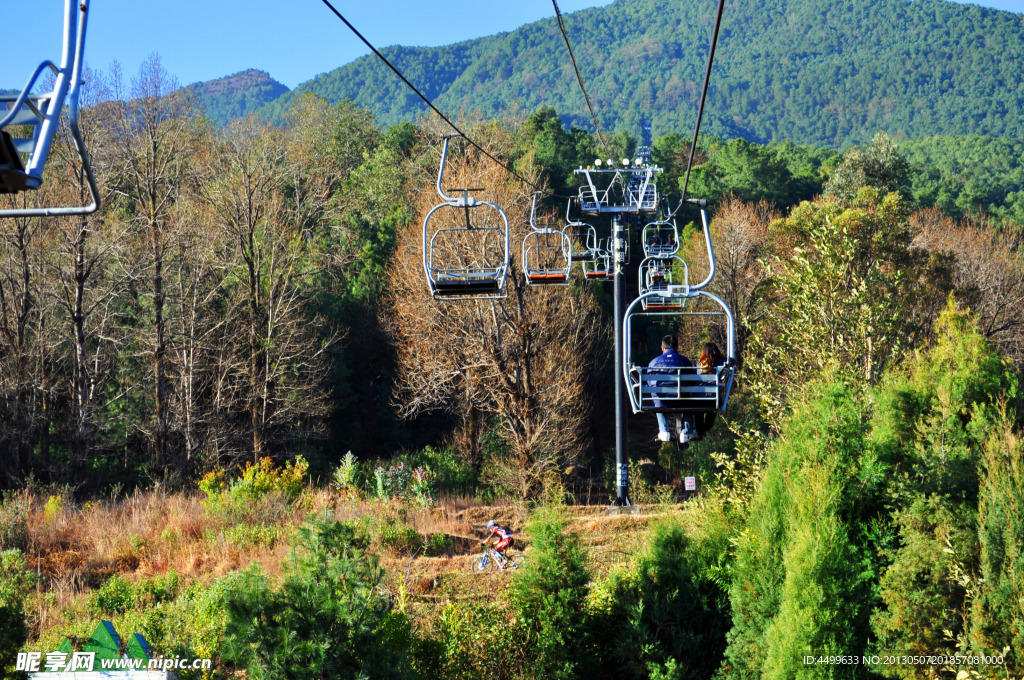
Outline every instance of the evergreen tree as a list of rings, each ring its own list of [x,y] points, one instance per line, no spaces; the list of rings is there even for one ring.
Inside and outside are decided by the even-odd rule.
[[[567,530],[565,520],[556,508],[546,508],[537,513],[528,528],[533,546],[524,571],[516,575],[513,585],[513,601],[526,655],[525,665],[535,677],[562,680],[582,677],[590,659],[586,633],[587,612],[586,601],[589,590],[590,576],[586,562],[586,556],[577,534]]]
[[[249,676],[260,680],[406,678],[414,676],[408,657],[412,642],[411,626],[403,613],[391,611],[391,603],[378,589],[385,575],[374,556],[365,552],[366,542],[351,525],[323,519],[301,527],[299,542],[287,565],[284,582],[279,589],[272,587],[267,576],[255,568],[244,574],[226,600],[229,620],[225,630],[226,658],[247,669]]]
[[[878,485],[878,464],[865,444],[866,430],[863,402],[858,390],[840,379],[813,385],[808,402],[795,408],[770,452],[770,462],[763,485],[752,505],[745,530],[739,536],[731,589],[733,628],[729,631],[724,672],[730,678],[799,678],[851,677],[861,673],[857,668],[834,665],[803,665],[804,654],[854,655],[862,652],[867,641],[870,592],[866,587],[865,556],[851,538],[852,527],[877,513],[873,497]]]

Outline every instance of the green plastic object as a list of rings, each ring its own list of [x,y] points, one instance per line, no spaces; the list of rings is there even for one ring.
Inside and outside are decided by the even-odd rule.
[[[106,620],[102,620],[88,639],[84,641],[71,637],[66,637],[55,650],[70,655],[77,651],[95,653],[97,662],[101,660],[119,659],[125,657],[140,660],[147,661],[153,657],[153,652],[148,642],[141,633],[133,633],[129,638],[127,644],[122,641],[112,623]]]
[[[82,646],[82,652],[95,652],[97,661],[108,659],[118,659],[122,657],[123,644],[116,630],[110,621],[102,620],[90,637]]]
[[[143,660],[147,661],[152,658],[153,654],[147,640],[139,633],[135,633],[130,636],[127,646],[126,652],[128,656],[133,659]]]

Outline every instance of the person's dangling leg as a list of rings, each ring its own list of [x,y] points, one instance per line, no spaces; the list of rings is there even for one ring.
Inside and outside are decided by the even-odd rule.
[[[667,419],[665,414],[659,412],[655,414],[658,422],[659,428],[658,440],[666,442],[671,440],[671,436]]]
[[[681,414],[680,418],[679,437],[679,443],[686,444],[696,438],[696,431],[694,427],[693,418],[692,414]]]

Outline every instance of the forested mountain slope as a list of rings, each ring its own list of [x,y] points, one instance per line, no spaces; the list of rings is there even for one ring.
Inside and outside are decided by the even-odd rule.
[[[254,69],[248,70],[214,80],[190,84],[186,89],[197,97],[207,117],[216,124],[223,125],[236,118],[241,118],[289,92],[287,87],[274,79],[266,72]]]
[[[733,0],[726,7],[708,110],[708,132],[762,142],[775,139],[836,146],[867,141],[880,129],[898,137],[972,133],[1024,137],[1024,15],[937,0]],[[566,17],[566,24],[602,126],[635,129],[641,116],[650,115],[658,134],[689,131],[700,89],[715,3],[710,0],[617,0],[606,7],[583,10]],[[574,122],[586,124],[584,103],[553,17],[504,33],[444,47],[389,47],[383,52],[445,111],[479,111],[488,116],[551,105]],[[377,58],[369,55],[309,81],[266,107],[265,115],[279,120],[295,95],[310,91],[335,102],[347,97],[373,110],[382,125],[415,118],[426,108]]]

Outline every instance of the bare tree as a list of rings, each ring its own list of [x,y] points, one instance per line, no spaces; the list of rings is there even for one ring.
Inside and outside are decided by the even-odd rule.
[[[0,220],[0,447],[8,449],[15,455],[4,456],[2,472],[11,484],[29,469],[31,451],[36,434],[34,408],[35,378],[33,374],[34,354],[40,343],[37,309],[41,298],[39,267],[39,220],[27,218]]]
[[[1024,237],[1019,230],[1001,230],[991,223],[977,223],[970,221],[956,221],[933,208],[920,211],[913,216],[911,224],[916,233],[914,245],[936,254],[949,253],[956,257],[953,276],[957,292],[977,315],[980,330],[995,343],[1019,366],[1024,365],[1024,258],[1019,251]]]
[[[167,232],[171,212],[188,177],[194,121],[192,101],[163,68],[158,55],[152,54],[143,64],[126,92],[119,70],[115,68],[111,143],[116,150],[115,191],[128,202],[130,215],[137,234],[145,239],[145,268],[152,319],[151,358],[155,423],[152,436],[155,471],[162,476],[168,463],[170,412],[168,353],[169,338],[166,271],[175,252],[168,249]]]
[[[208,198],[216,225],[226,231],[233,243],[231,300],[237,325],[225,328],[224,345],[235,344],[229,333],[238,332],[245,340],[239,354],[223,352],[219,360],[222,374],[218,387],[219,408],[228,414],[242,409],[248,414],[249,452],[253,458],[284,453],[280,444],[291,436],[310,436],[319,426],[326,409],[324,382],[326,371],[325,352],[337,338],[321,316],[309,313],[312,278],[318,274],[319,256],[314,242],[304,237],[303,230],[288,219],[293,212],[284,195],[289,175],[286,151],[279,132],[261,126],[251,119],[234,124],[228,132],[218,179],[211,184]]]
[[[728,304],[736,319],[736,347],[738,355],[742,357],[751,328],[761,319],[764,309],[761,303],[761,287],[767,278],[767,271],[762,262],[771,222],[782,216],[769,202],[748,203],[731,196],[717,208],[711,216],[710,231],[715,252],[716,272],[711,289]],[[689,265],[691,282],[703,281],[709,270],[705,241],[699,229],[687,243],[681,255]],[[686,324],[683,334],[694,338],[703,339],[707,332],[704,320],[697,319]],[[722,346],[723,337],[712,338]]]
[[[70,348],[70,358],[63,351],[52,360],[58,375],[66,376],[66,381],[49,390],[47,374],[42,375],[44,400],[55,392],[70,403],[68,426],[71,436],[71,466],[65,473],[65,479],[83,480],[92,455],[94,438],[101,426],[97,418],[107,399],[106,386],[116,362],[117,351],[112,307],[120,291],[116,283],[117,275],[110,273],[110,261],[120,246],[123,233],[117,224],[95,213],[89,216],[50,218],[46,219],[48,259],[52,276],[52,294],[58,314],[52,331],[56,348]],[[104,202],[109,199],[103,169],[109,166],[109,157],[101,150],[109,136],[107,109],[100,104],[109,94],[105,83],[87,70],[81,100],[80,125],[88,149],[95,150],[91,157],[98,171],[98,179]],[[50,162],[57,161],[55,174],[73,180],[56,183],[50,190],[60,192],[60,199],[66,204],[82,203],[88,196],[85,174],[69,136],[63,133]],[[49,467],[48,454],[42,462]]]
[[[525,497],[547,472],[563,470],[577,460],[585,445],[586,422],[591,408],[586,379],[593,366],[596,342],[609,340],[593,296],[587,288],[528,288],[516,256],[508,276],[505,300],[436,302],[429,295],[422,264],[420,223],[428,210],[439,201],[432,185],[424,185],[415,204],[420,220],[401,230],[390,278],[389,305],[382,314],[397,347],[399,372],[395,399],[405,416],[444,409],[461,415],[469,427],[477,426],[479,412],[497,414],[511,452],[507,458],[487,462],[496,483]],[[469,151],[451,156],[445,179],[451,187],[484,187],[477,195],[500,206],[509,214],[514,254],[530,229],[528,219],[532,190],[489,160]],[[493,259],[496,243],[482,244],[471,237],[449,239],[439,256],[468,263],[474,259]],[[489,147],[507,153],[514,143],[511,131],[491,124],[487,129]],[[463,217],[458,210],[444,210],[430,227],[455,226]],[[520,172],[537,176],[530,157],[519,161]]]

